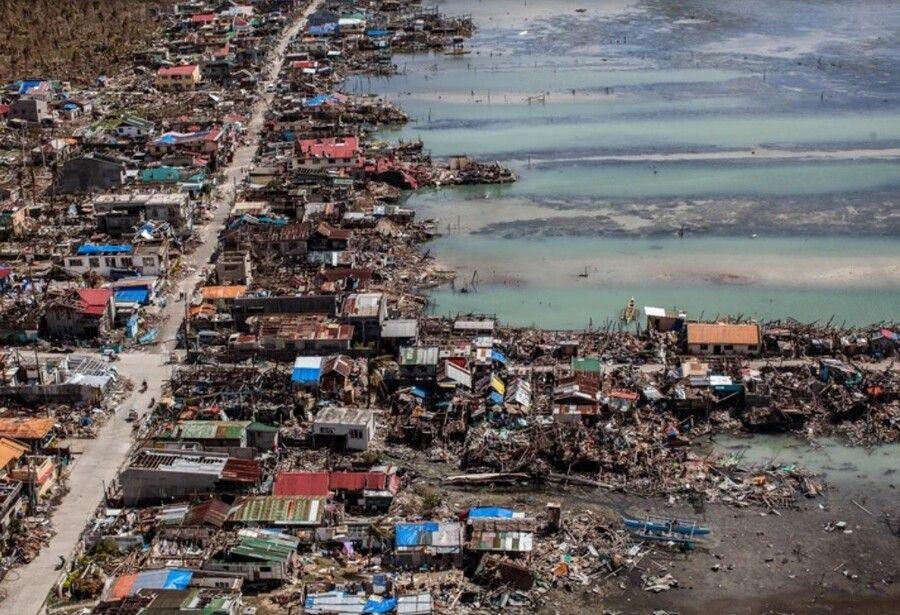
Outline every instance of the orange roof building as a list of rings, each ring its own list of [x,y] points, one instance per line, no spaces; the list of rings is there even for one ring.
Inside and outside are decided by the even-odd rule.
[[[226,300],[232,300],[243,296],[246,292],[247,287],[243,285],[223,285],[218,286],[207,286],[202,288],[201,292],[203,299],[207,301]]]
[[[0,418],[0,437],[13,439],[25,442],[37,442],[45,440],[51,433],[55,424],[55,420],[51,418]]]
[[[742,354],[758,352],[760,344],[760,330],[758,325],[754,323],[741,324],[719,323],[688,323],[687,328],[687,340],[688,350],[695,354]]]
[[[0,437],[0,472],[6,471],[11,464],[13,464],[30,450],[28,446],[14,440],[4,437]]]

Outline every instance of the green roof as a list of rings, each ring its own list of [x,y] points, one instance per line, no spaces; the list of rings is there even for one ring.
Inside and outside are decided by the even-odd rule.
[[[192,420],[182,422],[175,427],[173,434],[175,438],[196,440],[213,439],[226,439],[243,440],[249,425],[251,425],[251,421],[215,421]]]
[[[229,521],[243,523],[269,523],[277,525],[320,525],[327,500],[322,497],[292,496],[252,496],[241,501],[232,511],[229,517]]]
[[[279,430],[278,426],[269,425],[264,423],[256,422],[252,422],[247,428],[248,431],[267,432],[278,432]]]
[[[572,370],[578,372],[601,372],[601,365],[599,357],[573,357],[572,362]]]
[[[238,545],[234,547],[230,550],[230,554],[259,560],[268,561],[283,562],[287,561],[296,550],[299,541],[292,542],[272,537],[259,538],[259,537],[242,536]]]

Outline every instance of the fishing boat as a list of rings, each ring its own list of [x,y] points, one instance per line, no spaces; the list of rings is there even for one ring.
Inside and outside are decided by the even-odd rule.
[[[634,297],[631,297],[628,303],[621,313],[621,318],[624,323],[629,324],[635,320],[638,315],[638,311],[635,305],[635,301]]]
[[[678,544],[686,548],[692,548],[698,540],[709,536],[711,532],[709,527],[700,525],[697,521],[673,519],[669,519],[662,517],[648,516],[642,519],[623,517],[623,522],[626,528],[632,536],[643,540]]]

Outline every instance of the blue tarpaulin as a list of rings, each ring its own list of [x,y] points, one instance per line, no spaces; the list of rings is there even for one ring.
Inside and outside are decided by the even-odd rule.
[[[490,401],[495,404],[500,405],[504,402],[503,395],[496,391],[492,391],[489,397]]]
[[[138,338],[139,344],[147,344],[151,343],[155,341],[158,335],[158,331],[155,329],[151,329],[146,333]]]
[[[411,390],[412,395],[419,398],[424,399],[428,397],[428,393],[423,389],[419,387],[413,387]]]
[[[491,353],[491,357],[493,361],[499,362],[503,364],[507,364],[507,358],[504,353],[496,349],[492,349]]]
[[[405,524],[397,524],[395,528],[395,546],[400,547],[413,547],[423,544],[423,535],[427,533],[437,532],[439,525],[435,522],[421,522],[423,523]]]
[[[387,36],[388,32],[386,29],[369,29],[366,34],[370,37],[374,38]]]
[[[178,569],[163,569],[138,573],[129,591],[129,595],[133,595],[142,589],[174,589],[179,590],[187,588],[192,577],[192,572],[188,570]]]
[[[132,246],[129,244],[95,244],[85,243],[80,246],[77,251],[77,255],[81,256],[90,255],[111,254],[128,253],[132,252]]]
[[[321,36],[328,35],[338,30],[338,23],[327,23],[320,25],[315,26],[311,26],[307,29],[309,34],[315,36]]]
[[[389,613],[395,610],[397,606],[397,598],[377,599],[371,598],[366,601],[363,611],[363,613]]]
[[[298,357],[295,362],[292,373],[291,381],[295,383],[310,384],[318,383],[321,375],[322,363],[322,357]]]
[[[494,507],[474,507],[469,510],[468,517],[470,518],[513,518],[513,511],[509,509]]]
[[[149,300],[149,291],[145,289],[126,289],[124,290],[117,290],[114,294],[115,302],[120,303],[137,303],[144,306]]]

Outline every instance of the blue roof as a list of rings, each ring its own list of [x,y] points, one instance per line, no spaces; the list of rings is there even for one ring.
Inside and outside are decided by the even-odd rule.
[[[504,353],[496,349],[492,349],[491,354],[492,360],[505,364],[507,363],[507,358]]]
[[[124,290],[117,290],[114,294],[115,302],[128,303],[138,303],[142,305],[148,303],[149,297],[149,291],[145,289],[126,289]]]
[[[117,245],[111,244],[95,244],[85,243],[78,248],[77,255],[92,255],[107,254],[132,253],[132,246],[129,244],[121,244]]]
[[[424,544],[424,535],[427,533],[432,533],[437,531],[439,527],[437,522],[421,522],[423,523],[401,524],[397,524],[395,528],[395,544],[397,547],[404,546],[412,547]]]
[[[396,609],[398,601],[397,598],[382,598],[384,599],[369,598],[365,604],[363,610],[363,614],[371,614],[388,613],[392,612]]]
[[[325,35],[330,34],[338,29],[338,23],[327,23],[322,25],[314,26],[309,26],[308,33],[312,35]]]
[[[387,36],[388,33],[386,29],[369,29],[366,34],[370,37],[382,37]]]
[[[187,588],[193,574],[191,571],[182,569],[164,569],[158,570],[146,571],[137,573],[136,577],[132,586],[129,591],[129,595],[134,595],[141,589],[183,589]]]
[[[496,391],[492,391],[488,399],[493,403],[497,405],[502,405],[503,401],[504,401],[503,397],[500,393]]]
[[[508,519],[513,517],[513,511],[509,509],[496,507],[474,507],[469,510],[468,517],[470,518],[504,518]]]
[[[321,374],[321,368],[295,368],[292,372],[291,382],[308,383],[317,383]]]
[[[20,82],[19,93],[22,94],[27,94],[30,90],[40,86],[44,81],[39,79],[37,80],[24,80]]]

